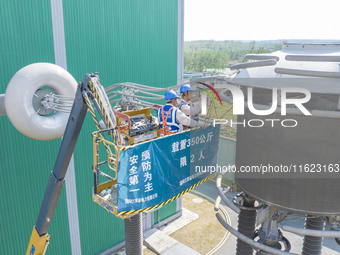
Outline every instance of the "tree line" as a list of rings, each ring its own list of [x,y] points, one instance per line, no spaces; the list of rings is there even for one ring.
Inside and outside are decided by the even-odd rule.
[[[257,42],[253,41],[249,42],[237,41],[192,41],[184,43],[184,71],[201,72],[205,72],[210,71],[217,72],[230,66],[236,63],[245,62],[245,58],[246,54],[255,54],[268,53],[282,49],[281,48],[282,42],[274,41],[262,41]]]

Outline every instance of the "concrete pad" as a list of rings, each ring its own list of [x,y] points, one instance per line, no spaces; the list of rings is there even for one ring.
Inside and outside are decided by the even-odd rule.
[[[284,236],[290,241],[292,247],[291,252],[293,252],[299,254],[302,252],[303,242],[304,237],[303,236],[292,233],[286,231],[282,231]],[[323,238],[323,245],[322,249],[321,254],[326,255],[339,255],[340,253],[340,246],[338,246],[333,238]],[[283,221],[286,225],[297,227],[303,229],[305,224],[305,218],[300,218],[302,219],[292,220],[291,221],[287,220]],[[305,215],[294,214],[295,218],[299,216],[303,217]],[[327,223],[325,230],[329,230],[329,227]]]
[[[173,254],[180,255],[201,255],[198,252],[186,246],[181,243],[178,242],[178,243],[172,246],[164,252],[163,251],[162,255],[175,255]]]
[[[148,230],[143,233],[144,239],[145,240],[146,239],[155,233],[155,232],[159,231],[159,230],[155,228],[152,228]]]
[[[293,233],[282,231],[284,236],[290,241],[292,247],[290,252],[298,254],[301,254],[302,250],[303,242],[303,236],[297,235]],[[323,255],[339,255],[340,253],[340,248],[336,247],[336,243],[334,239],[328,238],[324,238],[323,241],[323,245],[321,253]]]
[[[149,249],[159,254],[161,254],[174,245],[178,243],[177,241],[169,236],[158,230],[151,235],[148,238],[144,239],[144,242]]]
[[[106,255],[104,254],[109,255],[126,255],[126,250],[125,246],[123,248],[113,253],[111,252],[107,252],[101,253],[98,255]],[[143,250],[147,248],[144,244],[143,246]],[[124,244],[125,245],[125,241]]]
[[[199,215],[185,208],[183,208],[182,211],[182,216],[179,218],[170,223],[166,226],[162,227],[161,230],[164,234],[169,235],[170,235],[198,218],[199,218]]]
[[[148,248],[158,254],[167,254],[172,255],[170,254],[182,255],[180,254],[187,255],[196,255],[201,254],[188,247],[169,236],[171,234],[175,232],[191,222],[197,219],[199,215],[190,211],[189,209],[183,208],[181,217],[173,221],[166,226],[162,227],[160,231],[154,228],[144,232],[144,242]]]
[[[162,254],[174,255],[172,254],[181,255],[197,255],[201,254],[192,249],[179,242],[173,238],[162,232],[163,231],[156,230],[148,233],[153,233],[146,238],[145,237],[144,242],[149,249],[158,254]]]

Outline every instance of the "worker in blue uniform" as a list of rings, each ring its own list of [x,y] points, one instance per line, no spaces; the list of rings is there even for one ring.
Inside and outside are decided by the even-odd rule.
[[[190,102],[191,98],[191,88],[189,84],[185,84],[181,86],[180,91],[182,98],[181,97],[182,100],[179,105],[178,108],[185,114],[189,117],[193,118],[194,120],[198,121],[198,115],[196,114],[199,114],[201,110],[201,105],[200,103],[194,104]]]
[[[204,123],[200,123],[194,120],[187,116],[182,111],[177,108],[178,102],[178,97],[175,91],[170,90],[165,93],[165,99],[167,103],[166,105],[162,107],[158,110],[158,114],[159,126],[162,134],[165,135],[172,134],[183,130],[183,126],[194,127],[199,127],[204,126]]]

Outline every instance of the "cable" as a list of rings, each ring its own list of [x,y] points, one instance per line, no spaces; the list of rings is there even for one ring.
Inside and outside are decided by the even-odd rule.
[[[106,89],[105,89],[107,92],[116,88],[121,87],[126,87],[137,88],[141,90],[148,91],[155,91],[160,92],[178,88],[185,84],[187,84],[187,82],[185,83],[172,86],[164,88],[154,87],[140,84],[132,83],[127,83],[129,82],[125,83],[114,84],[110,86],[106,87]]]
[[[216,212],[216,216],[221,224],[234,235],[238,238],[254,247],[256,249],[262,250],[271,254],[278,255],[298,255],[296,254],[278,250],[276,249],[257,242],[242,234],[232,227],[226,222],[224,220],[220,214]]]
[[[210,255],[214,254],[217,250],[221,248],[222,245],[226,242],[230,235],[230,232],[228,231],[227,230],[225,234],[219,243],[211,250],[205,255]],[[215,202],[215,200],[208,196],[202,193],[195,190],[191,190],[190,193],[192,193],[202,197],[214,204]],[[231,224],[231,220],[229,215],[225,208],[221,205],[220,204],[219,208],[222,212],[228,223]]]

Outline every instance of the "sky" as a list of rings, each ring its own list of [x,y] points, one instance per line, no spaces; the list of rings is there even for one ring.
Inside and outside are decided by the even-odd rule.
[[[340,40],[340,0],[334,0],[246,0],[184,0],[184,41],[201,40],[264,40],[287,39],[331,39]]]

